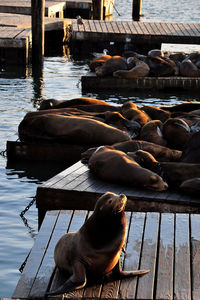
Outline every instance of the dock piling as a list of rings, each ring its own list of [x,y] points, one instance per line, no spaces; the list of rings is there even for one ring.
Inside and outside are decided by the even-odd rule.
[[[44,48],[44,16],[45,4],[45,0],[31,0],[32,16],[32,63],[35,64],[40,64],[43,62]]]
[[[133,0],[132,13],[132,18],[134,21],[138,21],[140,20],[141,12],[142,0]]]
[[[103,7],[104,1],[102,0],[92,0],[93,12],[93,20],[103,20]]]

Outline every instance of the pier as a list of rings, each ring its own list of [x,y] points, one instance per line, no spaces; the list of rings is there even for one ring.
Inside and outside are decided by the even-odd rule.
[[[196,213],[200,212],[200,205],[198,197],[191,197],[183,194],[179,191],[153,192],[148,190],[104,182],[98,179],[89,171],[88,167],[79,161],[65,170],[38,187],[36,195],[36,205],[38,209],[39,219],[39,224],[41,224],[47,210],[72,209],[92,210],[98,198],[107,191],[111,191],[118,194],[122,193],[126,195],[128,198],[126,209],[130,211],[139,211],[176,212],[188,212]]]
[[[126,253],[121,256],[122,265],[124,270],[150,269],[150,272],[144,276],[122,280],[104,280],[88,285],[84,288],[64,295],[64,298],[79,299],[118,299],[122,300],[127,299],[173,299],[174,296],[177,300],[189,299],[198,300],[200,295],[199,288],[199,278],[200,274],[199,265],[199,256],[200,236],[199,232],[200,222],[200,215],[188,214],[148,212],[149,213],[132,212],[134,213],[126,212],[126,216],[129,229],[125,245]],[[48,211],[44,220],[21,277],[13,294],[12,298],[21,298],[25,299],[30,298],[45,298],[45,292],[49,290],[55,290],[66,280],[62,274],[55,268],[53,255],[55,246],[59,238],[67,232],[73,232],[78,230],[91,213],[86,210],[66,210],[56,211]],[[61,299],[62,295],[57,295],[52,299]]]

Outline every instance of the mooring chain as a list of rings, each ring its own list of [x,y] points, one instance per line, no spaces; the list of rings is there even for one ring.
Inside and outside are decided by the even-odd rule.
[[[33,198],[23,211],[20,213],[20,217],[23,217],[25,213],[26,213],[33,204],[35,202],[36,198]]]
[[[7,150],[4,150],[0,152],[0,155],[4,157],[7,157]]]
[[[26,264],[29,257],[31,251],[30,251],[22,264],[19,269],[19,272],[22,273]]]

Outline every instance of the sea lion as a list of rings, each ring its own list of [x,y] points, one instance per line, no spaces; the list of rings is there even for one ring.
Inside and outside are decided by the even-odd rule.
[[[169,118],[163,125],[163,135],[164,137],[167,141],[169,146],[176,149],[181,150],[183,150],[183,148],[186,143],[190,137],[191,135],[190,128],[189,126],[183,119],[179,118]]]
[[[199,196],[200,192],[200,177],[196,177],[198,178],[194,178],[186,180],[181,183],[180,188],[184,193],[191,195],[195,195]]]
[[[146,274],[150,270],[122,271],[119,262],[121,252],[124,245],[127,229],[127,223],[124,210],[127,200],[126,196],[122,194],[118,195],[110,192],[107,192],[97,200],[93,214],[89,217],[81,228],[76,232],[68,233],[62,236],[56,245],[54,253],[54,258],[56,266],[61,270],[67,272],[70,276],[63,285],[58,288],[57,290],[46,293],[46,295],[53,295],[66,293],[83,287],[86,285],[88,277],[101,277],[112,271],[114,279],[119,279]]]
[[[162,50],[158,49],[153,49],[147,52],[149,53],[146,55],[153,57],[164,57],[164,52]]]
[[[139,139],[157,144],[162,146],[166,146],[167,145],[167,141],[163,138],[163,132],[162,134],[163,128],[163,123],[159,120],[151,120],[142,127],[140,132]]]
[[[170,116],[170,113],[167,111],[155,106],[151,105],[146,105],[141,108],[152,120],[159,120],[164,123]]]
[[[181,62],[180,65],[180,74],[181,76],[190,77],[199,77],[200,75],[200,70],[198,68],[190,59],[187,58]]]
[[[146,60],[145,61],[148,65],[150,68],[150,76],[160,77],[165,76],[170,76],[177,72],[177,70],[175,62],[169,59],[170,58],[160,57],[148,56]]]
[[[184,102],[184,103],[173,105],[175,106],[163,106],[160,108],[171,112],[190,112],[194,110],[200,109],[200,102]]]
[[[126,119],[132,120],[137,122],[142,126],[148,122],[150,121],[150,117],[144,112],[142,110],[138,109],[136,105],[130,101],[126,101],[122,106],[121,108],[122,114]]]
[[[99,77],[112,76],[114,71],[121,70],[127,70],[127,66],[126,61],[123,57],[119,56],[114,56],[109,59],[101,66],[96,68],[95,71],[97,76]]]
[[[166,162],[171,161],[179,161],[181,157],[182,153],[182,151],[172,149],[149,142],[138,140],[129,140],[131,141],[127,141],[118,143],[112,145],[113,148],[117,150],[123,151],[124,153],[133,152],[140,150],[146,151],[153,155],[159,162],[164,161]],[[81,155],[83,162],[87,162],[93,153],[96,151],[97,147],[92,147],[87,150],[81,154]]]
[[[79,97],[81,98],[76,98],[68,100],[61,100],[51,99],[43,100],[40,104],[40,110],[47,109],[56,109],[60,108],[73,107],[79,105],[104,105],[109,106],[110,104],[102,100],[97,99],[93,98],[83,97]]]
[[[133,160],[127,155],[123,151],[116,150],[112,147],[106,146],[102,146],[97,149],[91,156],[88,162],[89,169],[98,177],[103,180],[110,182],[120,183],[134,187],[140,187],[149,189],[155,191],[163,191],[167,189],[168,185],[162,179],[162,178],[155,173],[147,169],[141,167],[137,162]]]
[[[95,58],[90,62],[89,66],[91,71],[94,72],[96,71],[94,70],[98,67],[102,66],[103,64],[104,63],[109,59],[112,57],[109,55],[103,55],[101,56],[100,56],[96,58]]]
[[[134,57],[132,59],[134,60],[135,64],[136,65],[129,70],[119,70],[114,72],[113,75],[113,76],[117,78],[130,79],[136,79],[141,77],[145,77],[149,75],[150,68],[149,67],[146,63]]]
[[[150,170],[156,173],[161,176],[161,169],[160,164],[153,156],[153,155],[146,151],[142,150],[138,150],[134,152],[128,152],[127,155],[131,157],[133,159],[142,167]]]
[[[182,153],[181,160],[182,162],[189,163],[200,163],[200,131],[194,133],[188,141],[185,146]]]
[[[84,144],[97,145],[108,144],[110,145],[118,141],[129,140],[130,138],[128,134],[114,127],[99,121],[93,119],[81,117],[73,116],[55,115],[47,114],[23,119],[18,128],[19,136],[22,141],[40,140],[47,141],[53,141],[67,143]]]

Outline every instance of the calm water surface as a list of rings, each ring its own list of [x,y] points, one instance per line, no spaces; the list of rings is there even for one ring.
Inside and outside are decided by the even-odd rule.
[[[0,271],[0,297],[11,297],[20,275],[19,269],[26,257],[34,242],[37,232],[37,211],[34,204],[27,212],[24,219],[20,218],[20,213],[33,198],[36,192],[37,186],[55,174],[66,166],[44,165],[42,169],[35,165],[9,164],[4,156],[0,154]],[[68,57],[55,57],[45,58],[42,80],[39,82],[34,80],[27,70],[27,75],[11,70],[0,70],[0,141],[0,152],[6,150],[6,141],[12,138],[17,139],[17,129],[20,122],[27,112],[35,110],[39,101],[44,98],[67,99],[82,96],[80,81],[80,77],[88,71],[88,66],[86,61],[73,61]],[[194,0],[190,1],[184,0],[169,0],[166,6],[166,1],[162,0],[148,1],[143,0],[142,11],[145,15],[142,20],[163,21],[200,22],[200,0]],[[188,93],[153,93],[148,92],[142,93],[134,93],[128,94],[115,92],[108,94],[90,94],[84,95],[106,100],[112,103],[119,104],[128,99],[140,104],[145,103],[151,103],[155,105],[169,104],[174,104],[183,101],[200,101],[199,96]],[[114,10],[114,19],[121,19],[131,20],[131,15],[132,1],[128,0],[115,1],[116,9],[120,16]],[[196,49],[193,45],[191,50]],[[189,47],[184,48],[189,50]]]

